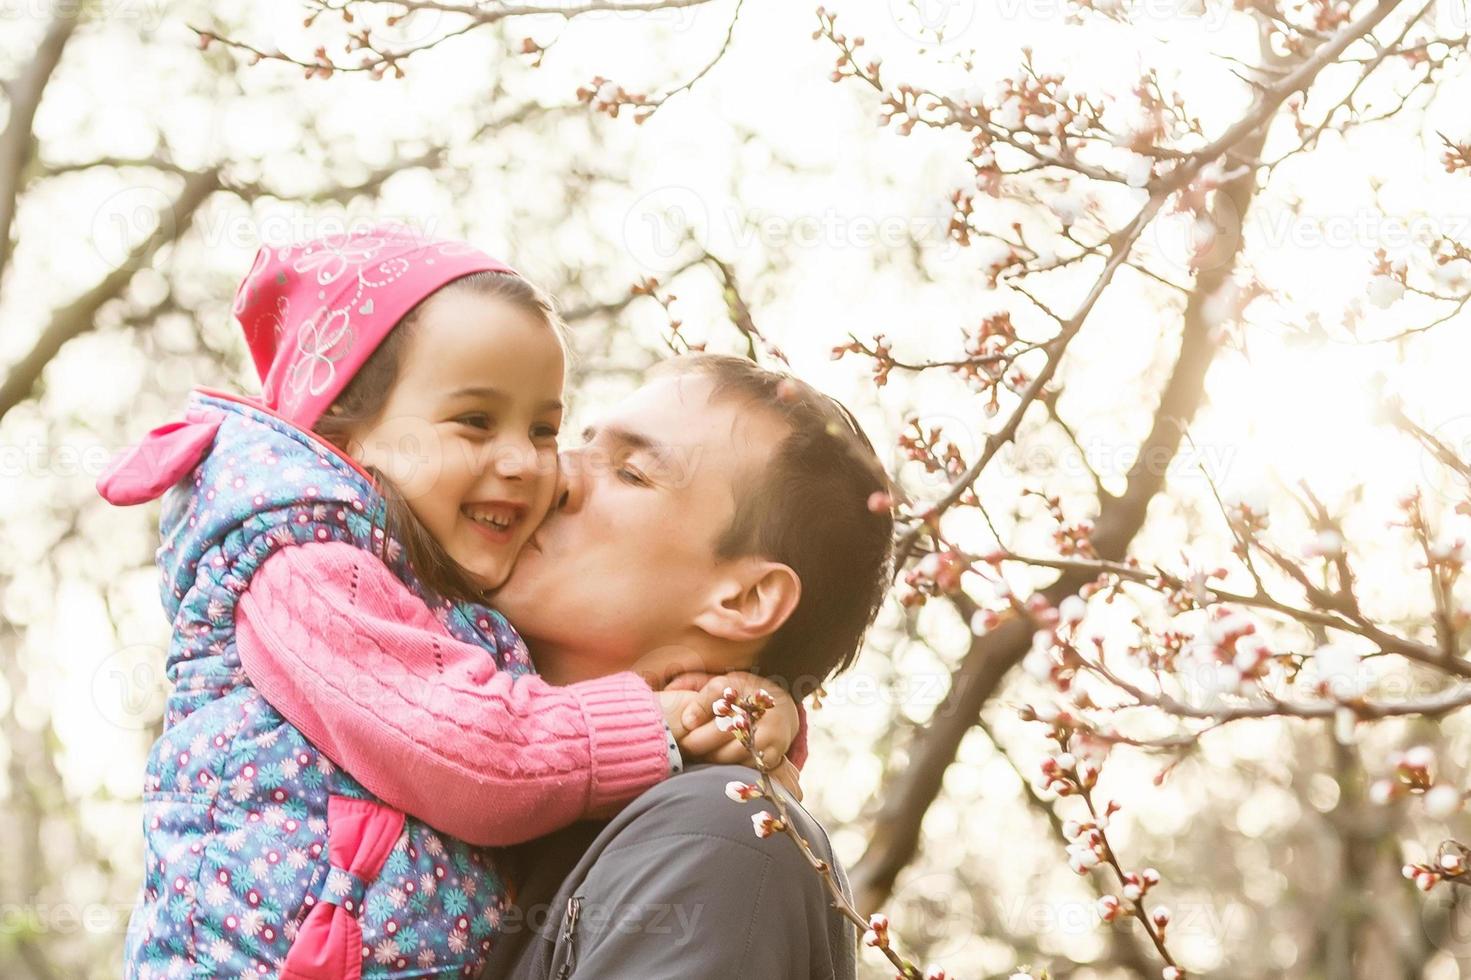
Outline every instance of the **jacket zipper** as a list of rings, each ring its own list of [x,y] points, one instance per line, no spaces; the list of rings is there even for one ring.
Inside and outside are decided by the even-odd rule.
[[[573,896],[568,899],[567,908],[560,937],[566,951],[563,963],[556,976],[555,980],[566,980],[575,968],[576,964],[575,930],[582,900],[579,896]]]

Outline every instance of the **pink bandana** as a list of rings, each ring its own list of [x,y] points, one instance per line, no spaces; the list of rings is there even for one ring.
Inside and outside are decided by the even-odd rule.
[[[515,272],[508,266],[461,242],[426,239],[400,227],[381,226],[356,234],[333,236],[279,249],[264,247],[256,255],[254,266],[235,296],[234,313],[242,326],[263,387],[262,403],[303,429],[310,429],[399,320],[415,305],[451,280],[482,271]]]
[[[261,405],[304,430],[310,430],[400,319],[422,300],[452,280],[484,270],[516,274],[509,266],[459,241],[429,239],[401,226],[382,225],[357,233],[331,236],[282,248],[262,247],[236,295],[234,307],[262,383]],[[190,472],[207,453],[220,422],[206,413],[154,428],[138,445],[120,454],[98,480],[98,492],[112,503],[126,506],[155,499]]]

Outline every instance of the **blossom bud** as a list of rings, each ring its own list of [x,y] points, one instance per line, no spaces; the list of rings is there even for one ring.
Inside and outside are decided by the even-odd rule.
[[[1460,809],[1462,802],[1462,794],[1451,785],[1443,783],[1434,786],[1425,794],[1424,801],[1427,815],[1436,819],[1443,819],[1450,816]]]
[[[1386,805],[1394,799],[1396,787],[1394,783],[1386,779],[1380,779],[1371,785],[1369,791],[1369,798],[1375,805]]]
[[[1090,788],[1095,785],[1099,774],[1098,768],[1092,761],[1084,761],[1079,768],[1079,772],[1080,780],[1084,786]]]
[[[752,815],[751,819],[756,836],[763,839],[785,829],[785,825],[779,818],[768,812],[762,811]]]
[[[979,609],[972,615],[969,625],[972,633],[976,635],[983,635],[996,627],[1000,620],[999,614],[992,609]]]
[[[725,793],[730,800],[737,802],[746,802],[752,799],[763,797],[764,793],[760,786],[739,781],[731,781],[726,784]]]
[[[1086,602],[1077,595],[1071,595],[1066,597],[1058,607],[1058,616],[1061,623],[1068,625],[1075,625],[1083,620],[1086,612]]]
[[[1428,769],[1433,766],[1435,760],[1433,751],[1427,746],[1419,745],[1406,750],[1402,757],[1403,765],[1413,769]]]
[[[743,713],[739,715],[716,717],[715,723],[718,730],[724,732],[744,732],[749,731],[749,721]]]
[[[886,916],[880,913],[874,913],[869,920],[869,927],[864,936],[864,944],[882,949],[889,947],[889,922]]]

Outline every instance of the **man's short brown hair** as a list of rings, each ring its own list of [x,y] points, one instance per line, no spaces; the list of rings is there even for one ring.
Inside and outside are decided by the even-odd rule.
[[[850,667],[887,591],[892,561],[893,517],[887,501],[890,482],[867,436],[851,413],[837,401],[791,375],[768,370],[745,358],[713,354],[694,354],[667,361],[658,372],[697,373],[713,379],[712,398],[736,398],[773,413],[787,424],[789,434],[772,450],[764,470],[733,488],[736,513],[716,544],[721,560],[754,555],[789,565],[801,580],[801,596],[792,615],[768,640],[753,670],[784,683],[801,697],[832,674]],[[873,504],[874,494],[886,495]]]

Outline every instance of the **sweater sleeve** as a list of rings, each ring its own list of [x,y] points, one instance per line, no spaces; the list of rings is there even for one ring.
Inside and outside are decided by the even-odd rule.
[[[499,670],[488,651],[453,639],[424,604],[376,558],[347,543],[323,542],[284,548],[263,562],[237,605],[237,647],[245,672],[262,696],[329,758],[384,801],[453,836],[478,845],[497,846],[527,841],[587,816],[609,813],[669,775],[668,738],[658,701],[646,682],[629,672],[556,688],[535,675],[513,676]]]

